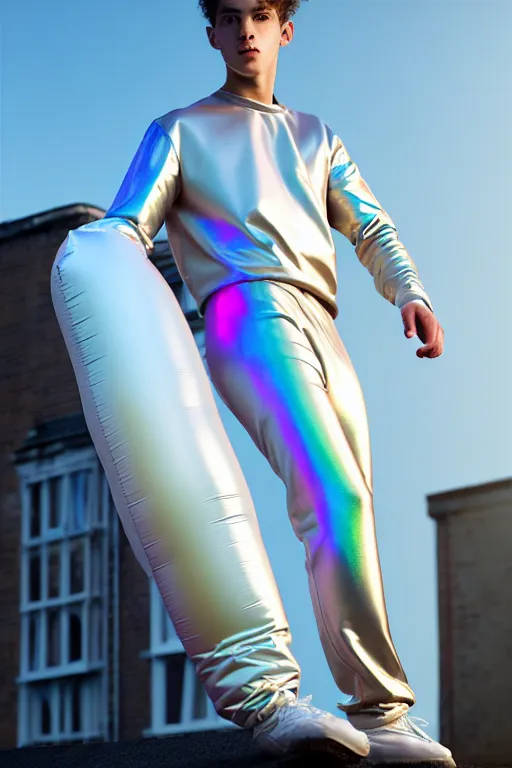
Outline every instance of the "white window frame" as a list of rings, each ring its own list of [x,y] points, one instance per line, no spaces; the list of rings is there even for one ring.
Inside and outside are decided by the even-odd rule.
[[[108,632],[109,600],[108,577],[111,504],[107,481],[94,448],[89,446],[56,454],[52,457],[21,463],[16,466],[20,482],[22,509],[21,521],[20,598],[21,631],[19,676],[15,679],[19,686],[18,709],[18,747],[35,744],[80,742],[95,740],[109,740],[109,697]],[[52,477],[63,477],[63,495],[60,507],[64,509],[72,504],[70,479],[72,472],[88,471],[92,472],[86,525],[81,531],[71,532],[61,526],[49,529],[49,482]],[[63,650],[68,643],[66,605],[80,604],[82,612],[82,659],[49,667],[45,665],[47,619],[50,608],[59,608],[61,612],[60,631],[60,646]],[[80,593],[50,598],[45,594],[48,582],[48,547],[57,543],[62,554],[59,567],[61,590],[68,577],[67,567],[70,542],[76,538],[84,541],[84,590]],[[44,686],[48,688],[52,711],[52,732],[48,734],[36,733],[37,708],[31,702],[36,695],[33,689]],[[43,660],[38,670],[30,670],[29,626],[30,614],[41,614],[39,656]],[[93,602],[100,605],[102,630],[98,661],[89,658],[90,627],[89,619]],[[30,539],[30,485],[42,482],[40,536]],[[83,716],[83,729],[72,733],[69,700],[59,699],[71,696],[69,686],[80,679],[81,683],[80,697]],[[41,557],[41,598],[32,604],[29,600],[29,567],[31,552],[37,552]],[[94,535],[99,543],[102,572],[102,580],[95,595],[90,592],[92,540]],[[65,722],[64,729],[59,730],[59,707]]]
[[[166,698],[166,685],[165,662],[171,655],[185,655],[184,647],[176,634],[169,617],[164,607],[162,599],[154,579],[149,580],[150,597],[150,650],[142,653],[141,657],[150,659],[151,667],[151,726],[144,731],[144,736],[170,735],[171,734],[231,728],[237,727],[217,715],[213,704],[204,692],[207,714],[205,719],[192,719],[194,689],[197,684],[197,676],[192,661],[185,656],[183,687],[181,707],[181,719],[179,723],[170,724],[165,722]]]

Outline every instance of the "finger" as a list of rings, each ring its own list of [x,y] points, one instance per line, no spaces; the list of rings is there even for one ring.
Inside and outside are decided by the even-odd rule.
[[[444,347],[444,330],[440,325],[439,328],[436,340],[435,351],[435,358],[441,355],[443,351]]]
[[[438,357],[442,354],[444,346],[444,333],[443,329],[439,326],[439,331],[437,336],[435,345],[432,357]]]
[[[435,344],[438,333],[440,327],[438,322],[433,314],[428,314],[430,315],[425,316],[421,321],[424,332],[424,341],[427,346],[431,346]]]
[[[431,356],[435,349],[438,327],[439,327],[437,322],[433,325],[428,323],[426,328],[424,328],[425,332],[423,340],[426,342],[424,345],[417,350],[417,356],[422,358],[425,357],[431,357]]]
[[[432,359],[441,355],[444,347],[444,331],[438,323],[437,326],[437,332],[434,341],[424,346],[417,350],[417,356],[421,358],[426,357]]]

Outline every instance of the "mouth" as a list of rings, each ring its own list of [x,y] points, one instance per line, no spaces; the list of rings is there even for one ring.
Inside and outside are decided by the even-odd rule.
[[[254,48],[248,48],[244,49],[240,49],[238,53],[243,56],[252,55],[259,53],[259,50]]]

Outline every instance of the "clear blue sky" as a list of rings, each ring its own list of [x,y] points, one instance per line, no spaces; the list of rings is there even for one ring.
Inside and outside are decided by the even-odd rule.
[[[419,701],[414,713],[429,720],[437,733],[438,670],[435,529],[426,512],[425,494],[510,476],[510,293],[512,265],[509,231],[512,165],[510,100],[512,5],[509,0],[309,0],[295,17],[296,37],[282,53],[275,95],[287,106],[320,115],[340,135],[373,191],[394,219],[402,239],[416,263],[446,334],[446,354],[435,362],[415,358],[416,341],[404,340],[399,312],[379,296],[348,242],[337,234],[340,314],[338,327],[356,367],[365,392],[372,434],[377,526],[391,625],[397,648]],[[67,0],[2,0],[1,164],[0,219],[9,220],[68,203],[84,202],[108,208],[145,129],[154,117],[207,95],[223,84],[224,70],[220,55],[207,45],[204,22],[193,0],[100,0],[78,3]],[[292,626],[295,652],[303,666],[303,694],[313,693],[316,705],[335,711],[336,694],[316,634],[301,551],[287,520],[283,487],[232,416],[219,406],[255,498],[264,535]]]

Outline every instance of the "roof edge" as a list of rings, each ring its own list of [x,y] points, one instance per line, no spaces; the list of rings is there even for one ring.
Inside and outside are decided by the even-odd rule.
[[[93,220],[101,219],[105,216],[106,210],[96,206],[85,203],[74,203],[39,212],[22,218],[0,222],[0,241],[5,240],[23,233],[32,231],[46,225],[56,223],[71,218],[86,215],[88,214]]]
[[[428,511],[429,516],[433,518],[440,518],[450,514],[463,512],[469,509],[485,507],[487,505],[512,500],[512,478],[504,478],[496,480],[427,495]]]

